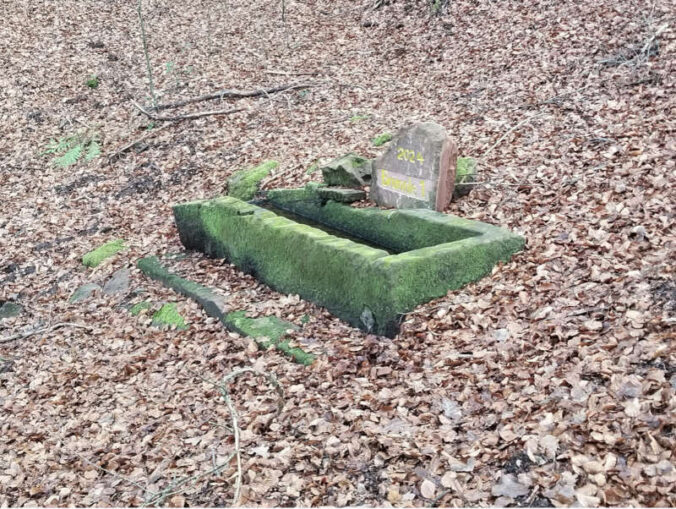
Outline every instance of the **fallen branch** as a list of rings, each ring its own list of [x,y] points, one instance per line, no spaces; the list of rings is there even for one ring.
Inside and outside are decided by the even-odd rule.
[[[293,84],[274,87],[266,89],[261,89],[249,91],[245,91],[226,89],[213,93],[171,103],[157,105],[156,110],[161,110],[175,108],[204,101],[228,98],[234,98],[236,99],[254,97],[292,90],[312,87],[312,84]]]
[[[540,116],[544,115],[544,112],[530,116],[524,119],[515,125],[506,132],[479,158],[483,159],[494,149],[510,134],[523,125],[527,123]]]
[[[242,466],[240,444],[240,433],[238,415],[230,397],[230,394],[227,388],[227,384],[243,374],[250,373],[263,377],[268,380],[275,389],[279,396],[277,414],[279,414],[283,406],[284,393],[283,389],[275,377],[268,373],[257,370],[253,368],[243,368],[233,372],[225,377],[219,387],[222,396],[227,406],[231,416],[232,427],[234,435],[234,443],[237,468],[235,487],[232,506],[238,506],[241,492],[242,476]]]
[[[67,322],[61,322],[51,326],[38,329],[34,329],[30,331],[3,338],[0,338],[0,344],[9,342],[21,339],[25,339],[33,335],[45,332],[49,332],[56,329],[64,327],[72,327],[81,328],[85,329],[92,330],[92,327],[87,326],[79,324]]]
[[[108,156],[108,162],[111,162],[132,148],[139,143],[143,141],[156,134],[167,127],[167,124],[159,128],[151,130],[142,136],[123,146],[118,149]]]
[[[227,115],[246,110],[249,108],[238,108],[227,110],[223,110],[207,111],[187,114],[174,116],[158,116],[148,111],[134,101],[131,103],[142,113],[147,116],[152,120],[157,121],[178,121],[195,119],[215,115]]]

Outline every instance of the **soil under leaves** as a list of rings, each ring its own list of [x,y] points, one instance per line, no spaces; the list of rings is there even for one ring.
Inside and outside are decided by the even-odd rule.
[[[0,200],[0,300],[21,303],[23,314],[0,321],[0,338],[63,321],[91,327],[63,327],[0,345],[0,505],[136,505],[177,479],[207,472],[234,450],[229,415],[218,390],[210,382],[248,365],[275,375],[287,393],[281,414],[276,416],[275,391],[247,375],[229,386],[242,421],[243,505],[676,505],[676,397],[674,242],[674,3],[669,1],[453,1],[443,17],[430,16],[426,1],[371,2],[287,1],[284,22],[279,1],[144,1],[150,53],[160,102],[171,102],[227,88],[249,89],[295,82],[313,83],[310,89],[247,99],[190,105],[171,114],[247,106],[247,112],[158,125],[136,111],[130,100],[149,104],[135,2],[65,0],[58,2],[5,2],[0,20]],[[351,150],[372,158],[371,138],[416,120],[435,120],[453,132],[463,156],[479,157],[481,185],[447,212],[508,227],[528,238],[526,250],[482,280],[411,312],[394,340],[363,334],[310,303],[274,292],[224,262],[193,253],[169,263],[173,271],[219,290],[252,316],[275,314],[300,326],[293,342],[319,356],[309,369],[226,331],[194,304],[132,271],[132,293],[69,303],[70,295],[83,283],[103,283],[142,256],[182,251],[170,212],[171,203],[221,194],[231,173],[270,158],[281,162],[265,187],[297,186],[318,176],[305,170]],[[171,505],[230,505],[234,490],[235,464],[198,480],[163,501]],[[100,143],[102,156],[64,169],[43,153],[50,141],[74,135]],[[145,300],[175,303],[190,325],[185,331],[153,329],[148,312],[132,318],[127,307]],[[127,249],[94,270],[81,266],[81,255],[114,238],[125,238]],[[132,149],[108,159],[120,148],[145,135]],[[86,86],[93,75],[99,87]]]

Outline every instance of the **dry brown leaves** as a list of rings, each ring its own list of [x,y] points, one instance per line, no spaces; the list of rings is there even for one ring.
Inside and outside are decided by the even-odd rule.
[[[103,159],[61,170],[40,154],[49,140],[87,129],[98,132],[106,155],[144,135],[148,120],[135,113],[129,100],[147,97],[134,6],[123,2],[7,2],[0,20],[0,122],[4,134],[0,142],[0,300],[15,300],[27,306],[23,316],[0,323],[4,335],[59,321],[83,322],[94,330],[62,329],[0,347],[0,505],[139,505],[146,491],[163,490],[174,479],[206,472],[233,452],[227,412],[213,387],[199,378],[218,379],[239,367],[251,365],[276,375],[288,393],[283,413],[275,419],[274,395],[255,379],[242,379],[232,393],[243,422],[244,504],[251,505],[676,505],[675,422],[674,139],[673,26],[663,31],[647,58],[629,59],[667,18],[672,4],[631,0],[564,3],[555,1],[453,2],[445,18],[429,19],[421,2],[397,1],[372,12],[372,2],[287,2],[286,24],[281,22],[278,2],[145,1],[156,83],[165,103],[227,87],[248,89],[308,78],[320,86],[306,91],[238,101],[252,112],[169,125],[109,165]],[[174,262],[173,270],[218,289],[253,315],[275,314],[303,326],[293,341],[320,356],[313,368],[305,369],[228,332],[190,303],[134,272],[133,283],[149,294],[111,297],[98,294],[81,305],[68,304],[68,296],[83,282],[101,282],[142,255],[181,251],[169,208],[172,202],[218,195],[232,171],[271,157],[282,163],[273,185],[296,186],[314,177],[304,172],[311,164],[352,150],[375,156],[369,138],[413,120],[434,119],[455,133],[462,155],[480,156],[513,126],[535,113],[539,116],[511,133],[480,163],[484,184],[448,212],[509,227],[528,237],[528,249],[481,281],[421,307],[408,316],[396,340],[365,335],[299,298],[277,294],[226,264],[194,254]],[[188,487],[166,501],[170,506],[229,504],[233,491],[232,468]],[[123,306],[144,299],[175,301],[190,323],[189,331],[159,331],[150,327],[148,315],[133,320]],[[92,272],[78,262],[90,248],[117,236],[129,240],[129,250]],[[100,76],[101,87],[90,91],[83,83],[93,73]]]

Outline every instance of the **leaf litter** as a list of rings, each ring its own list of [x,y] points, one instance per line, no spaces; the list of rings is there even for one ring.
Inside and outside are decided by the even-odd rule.
[[[251,377],[232,388],[232,401],[241,416],[242,505],[582,505],[675,505],[674,432],[676,361],[674,346],[674,89],[669,57],[675,50],[669,2],[455,2],[442,15],[431,17],[425,1],[287,3],[284,22],[277,2],[144,1],[150,54],[162,103],[174,102],[226,87],[251,90],[307,78],[315,88],[236,101],[248,111],[156,127],[132,107],[130,99],[148,103],[144,61],[134,6],[118,2],[7,3],[0,25],[2,74],[0,78],[0,194],[0,302],[19,302],[24,312],[0,322],[2,336],[35,329],[48,331],[0,346],[0,505],[140,505],[146,490],[162,491],[176,479],[207,473],[234,452],[228,412],[207,379],[218,380],[246,365],[273,374],[287,390],[283,411],[277,416],[274,396]],[[367,335],[344,324],[312,303],[278,294],[224,262],[193,253],[170,262],[174,271],[219,291],[251,316],[275,315],[300,326],[290,339],[319,357],[310,369],[294,364],[275,351],[263,351],[204,315],[198,307],[131,269],[131,292],[123,297],[97,292],[77,304],[67,299],[88,282],[103,287],[113,274],[144,256],[182,251],[169,209],[172,203],[219,195],[233,172],[273,158],[281,163],[263,187],[294,187],[313,179],[312,166],[352,150],[370,158],[381,152],[370,140],[412,121],[432,119],[452,131],[463,155],[479,158],[479,185],[447,212],[504,226],[528,238],[527,250],[482,280],[418,308],[406,318],[395,340]],[[232,466],[168,498],[168,505],[229,505],[235,489]],[[173,303],[191,327],[185,331],[153,329],[147,312],[133,318],[125,307],[147,300]],[[44,151],[77,132],[97,132],[96,145],[55,165]],[[128,239],[128,250],[92,270],[81,266],[82,255],[115,238]],[[67,321],[89,325],[50,330],[47,324]],[[96,90],[83,84],[93,74],[101,80]]]

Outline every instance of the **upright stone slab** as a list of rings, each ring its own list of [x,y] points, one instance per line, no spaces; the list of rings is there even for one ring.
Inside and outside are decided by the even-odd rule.
[[[417,123],[399,131],[386,152],[374,162],[373,167],[371,190],[371,197],[378,205],[399,208],[425,208],[441,211],[449,204],[454,188],[457,154],[457,147],[444,128],[436,123]]]

